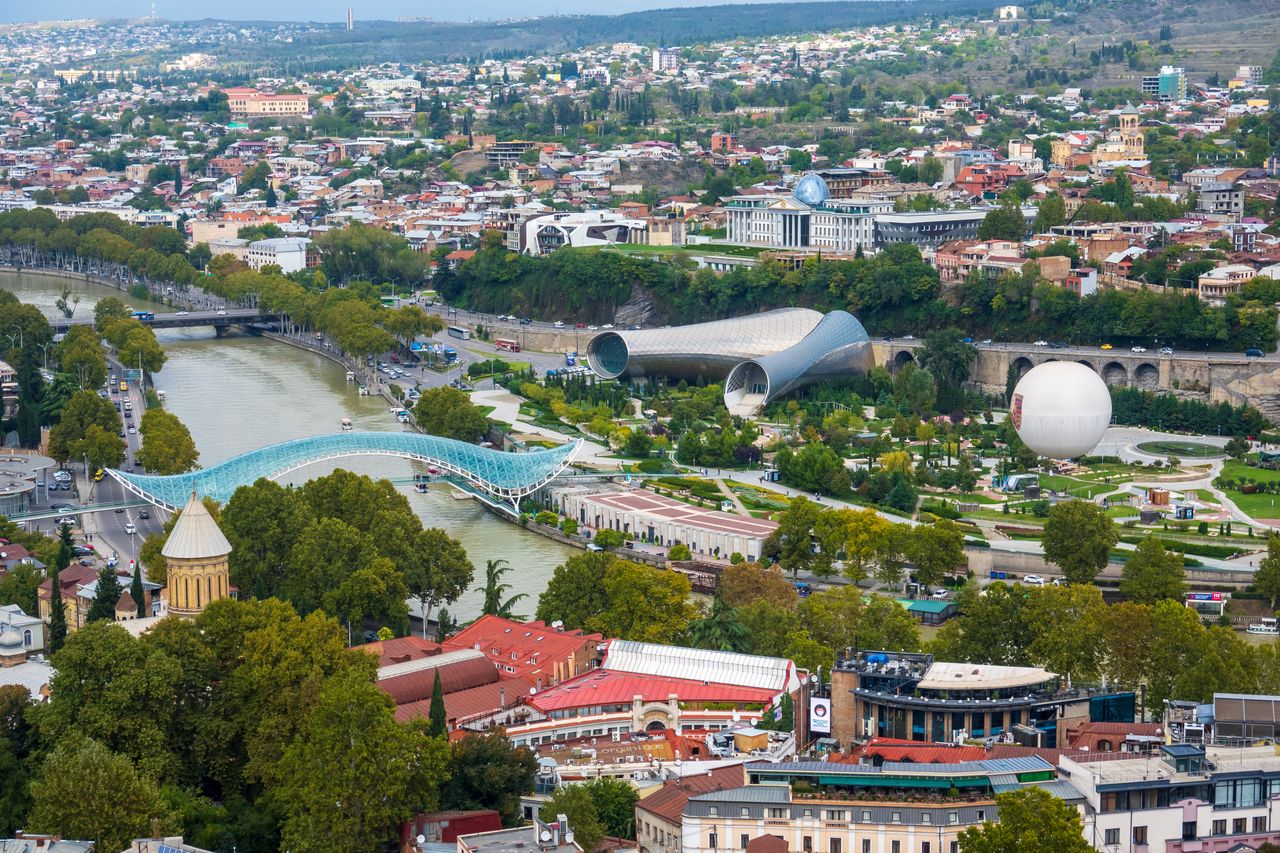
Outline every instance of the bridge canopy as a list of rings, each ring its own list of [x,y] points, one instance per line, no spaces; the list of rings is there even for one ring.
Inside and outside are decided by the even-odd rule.
[[[147,475],[109,468],[108,473],[129,491],[159,506],[176,512],[193,493],[225,503],[238,488],[262,478],[275,479],[307,465],[346,457],[376,455],[400,457],[429,463],[466,482],[477,491],[510,505],[554,479],[567,467],[582,442],[577,440],[555,448],[523,453],[507,453],[442,437],[406,432],[343,432],[298,439],[260,448],[204,469],[178,475]]]

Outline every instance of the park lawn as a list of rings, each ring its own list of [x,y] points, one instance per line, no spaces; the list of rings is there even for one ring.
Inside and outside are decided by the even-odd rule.
[[[1232,490],[1225,490],[1227,495],[1238,508],[1251,517],[1266,519],[1280,518],[1280,506],[1276,506],[1278,495],[1261,493],[1251,494],[1245,494]]]
[[[496,410],[496,406],[479,405],[481,406],[476,406],[476,408],[480,413],[486,417],[490,415]]]
[[[1226,479],[1236,479],[1249,478],[1261,482],[1275,482],[1280,481],[1280,471],[1254,467],[1248,465],[1243,462],[1232,459],[1224,464],[1221,476]]]

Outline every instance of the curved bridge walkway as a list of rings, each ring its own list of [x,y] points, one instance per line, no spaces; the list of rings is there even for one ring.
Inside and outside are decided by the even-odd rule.
[[[182,474],[163,476],[111,469],[106,472],[130,492],[159,507],[172,511],[180,509],[192,493],[225,503],[239,486],[251,484],[260,478],[275,479],[317,462],[356,456],[393,456],[428,463],[453,476],[461,487],[508,513],[517,514],[520,499],[555,479],[569,465],[582,442],[572,442],[556,448],[525,453],[508,453],[436,436],[397,432],[344,432],[298,439],[257,449],[208,468]]]

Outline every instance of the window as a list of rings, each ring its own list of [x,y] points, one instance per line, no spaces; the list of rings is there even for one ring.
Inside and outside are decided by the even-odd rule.
[[[846,812],[843,810],[827,810],[825,819],[829,821],[846,821]]]
[[[947,818],[948,824],[958,824],[958,812],[952,811],[948,813]]]
[[[901,853],[901,842],[897,840],[891,841],[891,853]]]
[[[950,841],[949,853],[959,853],[959,846],[958,841]]]
[[[768,810],[768,816],[773,819],[783,819],[787,817],[788,810],[781,808],[772,808]]]
[[[1259,816],[1253,818],[1253,833],[1263,833],[1267,832],[1267,816]]]
[[[1248,822],[1247,818],[1237,818],[1233,820],[1232,834],[1242,834],[1248,832],[1247,828]]]
[[[931,846],[929,842],[922,842],[921,849],[921,853],[930,853],[931,849]]]
[[[862,839],[862,853],[871,853],[871,843],[872,843],[870,839]]]
[[[813,849],[812,836],[805,835],[802,840],[802,848],[805,853],[810,853]]]
[[[1146,845],[1148,842],[1147,826],[1135,826],[1133,829],[1133,845]]]
[[[979,809],[976,813],[976,817],[977,821],[981,822],[986,820],[985,815],[985,810]]]
[[[1225,819],[1219,819],[1212,822],[1212,835],[1226,835],[1226,827],[1227,823]]]
[[[871,822],[871,812],[868,810],[863,810],[862,813],[861,820],[863,823],[867,823]]]
[[[747,807],[741,807],[740,810],[740,817],[746,818],[750,817],[750,809]]]
[[[708,846],[713,850],[717,848],[717,835],[714,831],[709,834],[709,841]]]
[[[1106,828],[1105,832],[1104,845],[1119,845],[1119,828]]]
[[[746,849],[750,840],[749,834],[740,834],[740,849]]]
[[[840,838],[832,838],[830,841],[830,848],[829,846],[830,853],[842,853],[842,843]]]
[[[901,823],[901,812],[896,811],[891,813],[891,823]]]
[[[803,818],[813,818],[813,810],[807,808],[803,810]]]
[[[718,807],[714,806],[710,806],[708,809],[708,815],[714,817],[718,816]]]
[[[1186,841],[1197,840],[1198,836],[1197,821],[1184,821],[1182,829],[1182,840]]]
[[[932,818],[931,813],[927,812],[923,812],[920,816],[920,823],[927,825],[931,824]]]

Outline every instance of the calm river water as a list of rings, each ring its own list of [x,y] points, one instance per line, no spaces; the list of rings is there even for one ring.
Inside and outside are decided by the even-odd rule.
[[[357,430],[396,430],[400,428],[382,398],[360,397],[339,365],[312,353],[277,342],[245,335],[216,339],[211,329],[162,330],[157,333],[169,359],[163,370],[155,376],[155,385],[166,393],[166,408],[187,424],[200,451],[200,463],[206,467],[267,444],[339,430],[342,417],[351,418]],[[506,578],[515,592],[528,594],[515,611],[529,617],[554,568],[575,551],[498,519],[470,500],[454,500],[444,488],[423,494],[401,485],[424,524],[441,528],[462,542],[477,569],[477,582],[450,611],[462,621],[479,615],[486,559],[505,558],[514,569]],[[81,297],[75,316],[91,316],[95,302],[115,294],[137,308],[155,308],[106,286],[37,275],[0,272],[0,287],[51,315],[64,284]],[[296,471],[286,479],[297,483],[345,467],[373,477],[404,478],[414,474],[413,462],[386,457],[365,457],[338,464],[318,464]]]

